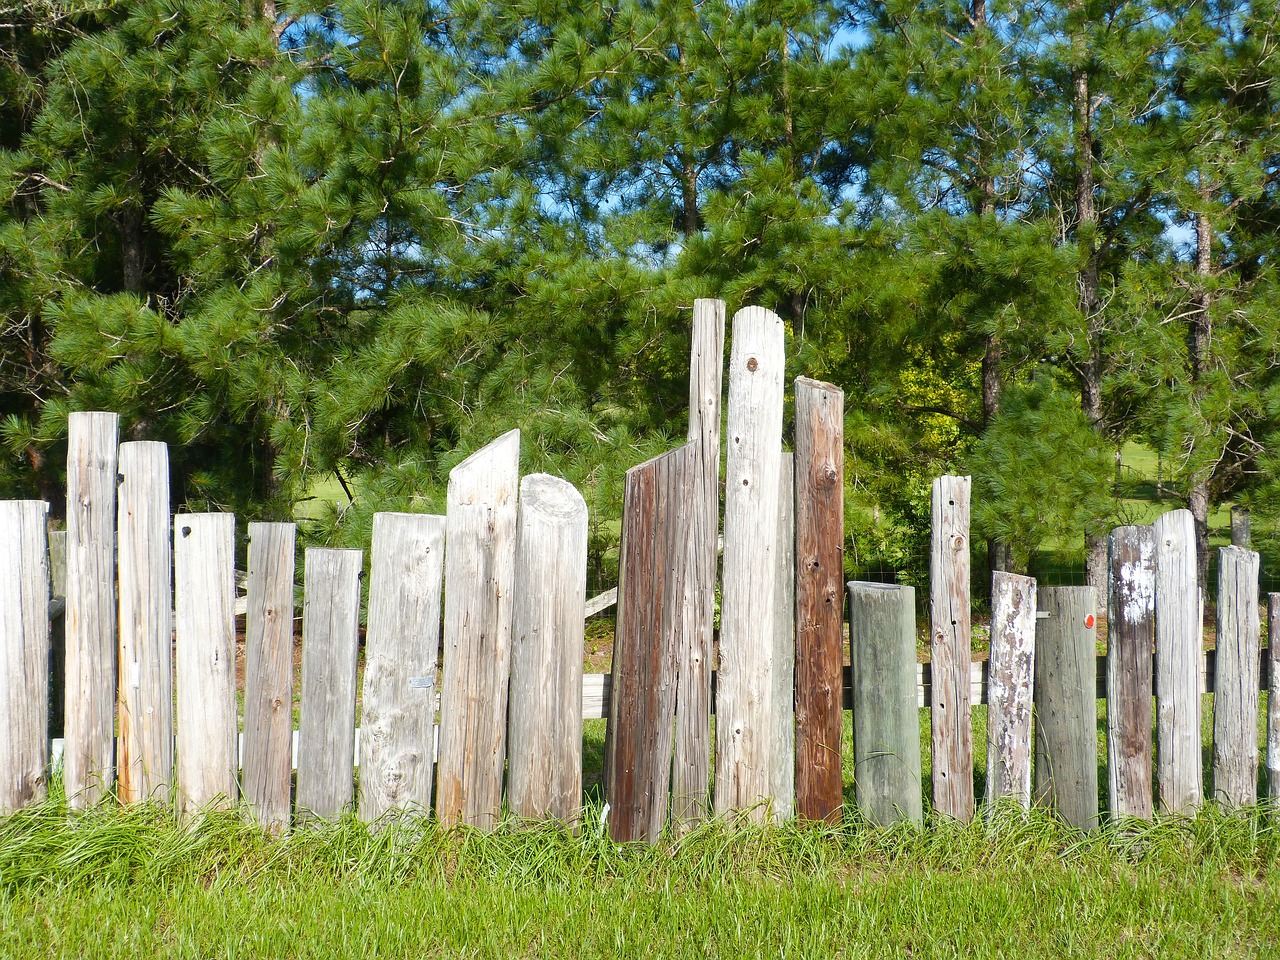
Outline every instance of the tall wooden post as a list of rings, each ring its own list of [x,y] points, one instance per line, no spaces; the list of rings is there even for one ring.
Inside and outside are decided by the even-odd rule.
[[[795,459],[793,454],[784,452],[781,457],[778,506],[779,510],[777,529],[775,617],[772,671],[773,732],[770,747],[770,791],[774,818],[781,820],[789,819],[794,815],[796,787],[795,737],[796,587]]]
[[[1280,593],[1269,593],[1268,598],[1268,710],[1266,745],[1266,760],[1268,796],[1272,802],[1280,802]]]
[[[1107,666],[1107,687],[1110,811],[1112,818],[1152,818],[1152,653],[1155,637],[1154,610],[1155,576],[1155,535],[1150,526],[1123,526],[1112,531],[1109,541],[1110,586],[1108,608],[1109,628]]]
[[[1029,806],[1031,796],[1032,746],[1033,668],[1036,649],[1036,581],[1028,577],[997,571],[993,574],[988,693],[988,750],[986,799],[989,806],[1002,797],[1009,797],[1023,807]]]
[[[1213,770],[1214,794],[1219,803],[1228,808],[1254,806],[1257,798],[1258,744],[1257,740],[1260,649],[1258,610],[1259,554],[1232,545],[1219,550],[1219,583],[1217,613],[1217,651],[1215,680]]]
[[[1201,670],[1203,659],[1194,518],[1189,510],[1176,510],[1162,516],[1153,523],[1156,550],[1155,611],[1156,648],[1155,687],[1157,703],[1157,792],[1161,812],[1193,815],[1202,803],[1201,714]]]
[[[971,482],[970,477],[944,476],[933,480],[932,498],[931,577],[932,776],[934,808],[938,813],[963,821],[971,820],[974,809],[970,672],[971,654],[970,587],[970,502]]]

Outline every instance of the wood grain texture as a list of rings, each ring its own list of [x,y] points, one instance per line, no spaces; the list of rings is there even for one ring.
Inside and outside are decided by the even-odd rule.
[[[970,507],[971,481],[969,477],[945,476],[933,480],[931,515],[932,519],[930,596],[932,689],[932,781],[934,808],[938,813],[964,822],[973,818],[974,800],[970,673],[971,628],[970,613]]]
[[[725,304],[721,300],[699,299],[694,301],[690,377],[690,415],[687,441],[694,447],[689,455],[693,489],[689,519],[689,557],[683,592],[683,620],[678,651],[674,757],[672,776],[673,816],[682,830],[704,818],[710,812],[711,700],[711,677],[720,520],[719,462],[724,360]]]
[[[253,818],[271,833],[283,833],[290,826],[292,752],[294,597],[296,527],[291,523],[249,523],[245,672],[243,792]]]
[[[1095,611],[1099,608],[1094,587],[1045,587],[1037,590],[1036,658],[1034,671],[1035,725],[1035,801],[1049,806],[1067,825],[1086,830],[1097,828],[1099,820],[1096,709],[1099,669],[1096,653],[1097,633]],[[1105,680],[1105,660],[1102,675]]]
[[[513,430],[496,439],[451,470],[448,490],[445,571],[444,651],[437,778],[437,816],[444,827],[462,823],[493,827],[501,813],[506,740],[507,699],[510,668],[515,549],[518,497],[519,431]]]
[[[785,365],[783,324],[773,312],[756,307],[747,307],[735,314],[729,371],[725,513],[717,709],[714,807],[717,814],[747,810],[751,819],[762,823],[770,808],[770,747],[773,718],[772,664],[777,584],[776,535],[782,428],[783,378]]]
[[[228,513],[178,514],[174,520],[174,600],[177,719],[177,787],[179,812],[188,815],[215,807],[230,808],[238,800],[238,722],[236,701],[235,556],[235,516]]]
[[[672,766],[677,662],[683,618],[682,603],[690,555],[688,518],[694,493],[691,466],[697,455],[688,444],[626,471],[620,553],[619,594],[605,758],[605,785],[611,837],[616,841],[658,840],[666,823]]]
[[[1194,815],[1203,802],[1201,734],[1201,669],[1204,661],[1201,645],[1202,626],[1197,571],[1194,518],[1190,510],[1176,510],[1159,517],[1153,524],[1156,548],[1155,611],[1156,647],[1155,682],[1157,729],[1157,794],[1160,812]]]
[[[310,548],[305,551],[301,694],[297,774],[297,809],[299,818],[337,819],[352,802],[354,785],[356,680],[363,553],[359,550]]]
[[[770,749],[770,789],[773,817],[778,820],[790,819],[794,815],[797,771],[795,751],[796,641],[796,592],[795,459],[792,453],[782,453],[780,464],[777,536],[777,561],[774,640],[772,663],[773,728]]]
[[[373,521],[360,750],[359,817],[373,823],[393,810],[425,814],[431,810],[438,654],[440,641],[446,517],[403,513],[377,513]]]
[[[119,451],[118,529],[119,609],[119,725],[118,798],[125,803],[149,800],[167,804],[174,771],[172,572],[168,450],[166,444],[150,441],[121,443]]]
[[[66,667],[63,772],[68,805],[73,809],[85,809],[101,800],[115,785],[115,713],[117,670],[116,541],[116,498],[118,467],[118,416],[111,413],[70,413],[68,422],[67,525]]]
[[[1228,809],[1253,806],[1257,802],[1258,731],[1260,645],[1258,607],[1259,554],[1240,547],[1220,548],[1217,615],[1216,668],[1214,706],[1213,781],[1215,800]]]
[[[1268,797],[1272,802],[1280,801],[1280,593],[1269,593],[1268,598],[1268,638],[1267,671],[1268,709],[1266,743],[1266,764]]]
[[[514,601],[509,720],[508,800],[512,812],[523,819],[554,819],[566,824],[578,822],[582,803],[582,684],[588,529],[587,506],[580,493],[566,480],[536,473],[521,479],[516,561],[516,593]]]
[[[0,814],[8,814],[46,798],[49,760],[49,615],[50,589],[46,532],[48,504],[43,501],[0,501],[0,730]]]
[[[1152,720],[1155,572],[1155,534],[1150,526],[1121,526],[1112,531],[1109,538],[1108,663],[1107,691],[1110,816],[1150,819],[1153,811],[1152,784]]]
[[[797,814],[803,818],[839,822],[843,798],[840,742],[842,726],[841,693],[844,653],[843,552],[844,530],[843,501],[843,393],[834,385],[799,377],[795,382],[796,448],[795,542],[796,724],[795,768]]]
[[[915,591],[913,587],[852,581],[847,584],[849,607],[855,801],[869,821],[883,826],[902,820],[920,824],[923,816],[922,763],[916,689]]]
[[[986,800],[989,807],[1002,798],[1009,798],[1023,807],[1030,806],[1033,745],[1032,737],[1033,679],[1036,648],[1036,580],[998,570],[992,575],[990,647],[988,677],[988,739]]]

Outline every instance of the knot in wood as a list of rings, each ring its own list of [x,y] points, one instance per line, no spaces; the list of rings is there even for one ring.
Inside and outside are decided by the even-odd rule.
[[[748,359],[746,366],[750,372],[755,372],[758,368],[758,362],[756,358],[753,357]]]

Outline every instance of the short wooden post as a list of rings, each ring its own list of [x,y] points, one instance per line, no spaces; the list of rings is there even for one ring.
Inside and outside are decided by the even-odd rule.
[[[0,814],[7,814],[43,800],[47,794],[48,745],[49,593],[46,536],[47,503],[40,501],[0,501],[0,731]]]
[[[1232,507],[1230,512],[1231,538],[1232,545],[1248,549],[1251,544],[1251,531],[1250,510],[1239,507]]]
[[[360,748],[359,817],[372,823],[394,809],[424,814],[431,810],[438,654],[440,639],[446,517],[403,513],[376,513],[373,521]]]
[[[69,806],[74,809],[88,808],[109,793],[115,782],[115,713],[117,668],[116,551],[116,497],[118,466],[118,415],[111,413],[70,413],[68,424],[67,503],[66,691],[64,730],[64,783]]]
[[[1193,815],[1202,803],[1201,708],[1201,669],[1204,657],[1201,641],[1201,621],[1196,552],[1194,518],[1189,510],[1179,510],[1164,514],[1153,523],[1156,553],[1155,610],[1156,649],[1155,688],[1157,703],[1157,791],[1160,812]]]
[[[299,818],[335,819],[351,804],[354,786],[356,677],[363,554],[360,550],[309,548],[305,551],[301,700],[297,774],[297,805]]]
[[[1214,796],[1226,808],[1252,807],[1257,801],[1258,743],[1257,739],[1260,650],[1258,610],[1259,554],[1240,547],[1220,548],[1214,712]]]
[[[526,819],[549,818],[572,824],[579,818],[582,800],[582,683],[588,527],[587,507],[581,495],[568,481],[544,474],[534,474],[521,479],[517,543],[509,720],[508,799],[513,814]]]
[[[1036,801],[1048,805],[1068,825],[1083,829],[1097,828],[1099,819],[1096,728],[1097,636],[1095,612],[1098,606],[1094,587],[1046,587],[1037,591],[1039,616],[1036,631],[1036,661],[1034,675],[1036,724],[1035,791]]]
[[[962,821],[971,820],[974,809],[970,672],[971,654],[970,590],[970,544],[969,539],[971,478],[945,475],[933,481],[930,596],[931,602],[932,752],[932,777],[934,809],[939,813]]]
[[[620,553],[619,589],[605,763],[605,784],[611,837],[616,841],[657,840],[665,827],[672,762],[677,659],[690,531],[685,522],[690,498],[694,495],[690,461],[697,455],[688,444],[626,471]]]
[[[293,647],[294,623],[295,527],[292,523],[249,523],[244,721],[243,790],[254,819],[272,834],[287,831],[290,821],[293,744]]]
[[[799,377],[795,382],[796,432],[796,595],[795,612],[796,646],[796,797],[798,814],[807,819],[839,821],[843,799],[841,756],[844,630],[842,597],[844,524],[843,509],[843,392],[833,385]]]
[[[690,417],[687,440],[694,445],[691,467],[694,488],[689,519],[691,556],[688,567],[680,648],[678,652],[674,758],[672,775],[673,817],[683,827],[703,819],[710,812],[711,675],[718,555],[720,486],[719,481],[721,413],[724,362],[725,304],[721,300],[699,299],[694,301],[690,380]]]
[[[1269,799],[1274,803],[1280,803],[1280,593],[1269,593],[1268,598],[1268,711],[1266,746],[1266,762]]]
[[[1036,580],[997,570],[993,575],[991,599],[992,609],[988,679],[988,740],[986,801],[989,806],[1007,796],[1023,807],[1029,806],[1031,796],[1032,744],[1033,669],[1036,641]]]
[[[150,800],[167,803],[174,770],[173,653],[169,472],[167,445],[158,441],[123,442],[119,449],[120,484],[118,493],[119,581],[119,723],[118,796],[123,803]]]
[[[789,819],[794,815],[796,774],[795,739],[796,591],[797,575],[795,557],[796,532],[795,517],[795,479],[794,454],[784,452],[781,457],[778,504],[777,549],[774,643],[772,654],[772,670],[773,732],[770,747],[770,792],[774,819]]]
[[[1109,538],[1110,586],[1108,608],[1109,628],[1107,666],[1107,687],[1110,811],[1112,818],[1152,818],[1152,652],[1154,643],[1155,537],[1151,526],[1125,526],[1114,529]]]
[[[745,810],[753,820],[764,821],[770,809],[770,746],[773,721],[772,664],[776,598],[776,537],[782,430],[784,336],[781,318],[764,308],[746,307],[734,316],[729,381],[721,634],[717,691],[715,809],[718,814]]]
[[[510,664],[520,433],[513,429],[475,453],[451,471],[447,499],[444,619],[444,652],[436,802],[438,819],[446,827],[462,822],[492,828],[501,814]]]
[[[174,523],[174,575],[177,719],[177,784],[179,811],[187,816],[215,806],[227,807],[236,803],[238,770],[235,650],[235,516],[229,513],[177,514]]]
[[[922,765],[916,683],[915,593],[913,587],[865,582],[848,582],[855,771],[854,776],[855,800],[868,821],[884,826],[901,820],[922,823]]]

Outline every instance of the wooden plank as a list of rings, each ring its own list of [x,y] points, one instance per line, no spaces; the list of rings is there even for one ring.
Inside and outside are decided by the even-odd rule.
[[[1038,616],[1036,628],[1036,658],[1034,674],[1036,724],[1035,791],[1036,802],[1047,805],[1068,825],[1088,831],[1099,826],[1096,712],[1096,685],[1100,667],[1096,652],[1096,591],[1092,586],[1042,588],[1037,591]],[[1100,664],[1105,678],[1105,659]]]
[[[49,583],[46,534],[48,504],[43,501],[0,501],[0,727],[4,732],[0,739],[0,814],[8,814],[46,798],[49,761]]]
[[[510,687],[508,787],[509,806],[517,817],[577,823],[582,806],[582,697],[585,592],[587,569],[588,513],[582,496],[567,480],[536,473],[521,479]]]
[[[1177,510],[1164,514],[1153,523],[1156,548],[1155,613],[1156,646],[1155,679],[1157,730],[1157,792],[1160,812],[1194,815],[1202,803],[1201,704],[1201,622],[1194,519],[1189,510]]]
[[[1268,606],[1267,696],[1268,712],[1266,746],[1266,761],[1268,792],[1269,799],[1274,803],[1280,803],[1280,593],[1269,593]]]
[[[843,611],[843,392],[833,385],[799,377],[795,382],[796,436],[796,592],[795,615],[796,645],[796,798],[798,815],[808,819],[839,822],[843,797],[840,742],[842,726],[840,705],[844,644]]]
[[[425,814],[431,810],[438,654],[440,639],[446,517],[404,513],[376,513],[373,520],[360,749],[359,817],[373,823],[393,810]]]
[[[1150,526],[1121,526],[1112,531],[1109,540],[1110,585],[1108,607],[1109,624],[1107,689],[1110,811],[1112,818],[1152,818],[1152,652],[1155,638],[1154,607],[1155,579],[1155,534]]]
[[[691,461],[696,455],[689,444],[627,470],[624,487],[624,505],[620,551],[620,581],[605,761],[605,784],[611,837],[616,841],[658,840],[666,823],[673,751],[677,661],[683,618],[682,604],[690,557],[688,515],[693,494]]]
[[[714,808],[718,814],[748,810],[750,819],[763,822],[770,808],[770,744],[773,719],[771,669],[776,600],[776,536],[761,537],[762,531],[776,531],[782,430],[783,380],[785,362],[782,320],[768,310],[748,306],[734,316],[728,391],[726,484],[717,711]]]
[[[1214,715],[1213,778],[1215,800],[1228,809],[1253,806],[1257,803],[1259,654],[1258,584],[1259,558],[1257,553],[1232,545],[1219,550],[1219,582],[1217,612],[1217,652]]]
[[[1001,798],[1009,798],[1024,808],[1029,806],[1031,797],[1033,677],[1036,640],[1036,580],[997,570],[992,574],[990,648],[988,679],[988,738],[986,802],[990,808]]]
[[[449,479],[446,526],[444,644],[436,815],[446,828],[462,822],[487,828],[496,824],[501,812],[510,662],[520,433],[515,429],[493,441],[453,469]]]
[[[243,789],[253,819],[271,833],[285,832],[290,825],[293,710],[293,658],[295,547],[296,529],[293,523],[249,523],[245,671]]]
[[[672,776],[673,816],[682,829],[704,818],[710,810],[711,700],[711,677],[718,556],[720,487],[719,483],[721,407],[724,362],[725,306],[721,300],[699,299],[694,302],[690,375],[689,464],[693,489],[689,519],[689,557],[682,601],[683,618],[678,652],[674,758]]]
[[[71,809],[84,809],[96,803],[113,789],[115,781],[115,712],[117,671],[116,546],[116,498],[118,467],[118,416],[111,413],[70,413],[68,424],[67,504],[66,689],[64,769],[65,790]]]
[[[772,675],[773,727],[770,748],[770,791],[774,819],[790,819],[794,814],[797,770],[795,754],[796,634],[797,612],[795,593],[796,589],[795,462],[793,453],[783,453],[781,459],[778,502],[776,595]]]
[[[970,620],[970,543],[969,539],[971,478],[945,475],[934,480],[932,490],[931,576],[930,580],[932,696],[931,716],[933,801],[935,812],[963,821],[972,819],[974,808],[970,674],[971,625]]]
[[[297,809],[300,818],[336,819],[352,802],[354,781],[356,677],[363,555],[361,550],[310,548],[305,551],[301,693],[297,777]]]
[[[124,803],[151,800],[167,804],[174,770],[172,606],[169,475],[167,446],[161,442],[139,441],[119,445],[118,537],[119,601],[119,725],[118,798]]]
[[[849,606],[855,801],[872,824],[887,825],[902,820],[920,824],[923,816],[922,773],[919,721],[915,692],[916,667],[915,592],[913,587],[853,581],[847,584]]]
[[[179,812],[188,815],[215,807],[229,808],[236,803],[238,766],[235,649],[235,516],[229,513],[177,514],[173,525],[177,722],[177,784]]]

